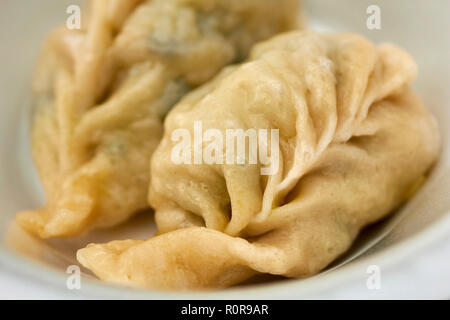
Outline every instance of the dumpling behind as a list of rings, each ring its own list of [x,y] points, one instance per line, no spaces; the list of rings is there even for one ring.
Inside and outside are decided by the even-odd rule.
[[[171,289],[221,288],[235,284],[258,272],[293,277],[304,277],[317,273],[349,248],[363,227],[382,218],[406,201],[437,158],[440,144],[437,127],[433,119],[409,86],[416,75],[416,64],[406,52],[390,44],[375,46],[363,38],[350,34],[323,35],[310,32],[294,32],[279,36],[256,46],[247,63],[226,70],[216,79],[185,97],[170,113],[166,119],[164,137],[152,159],[150,202],[155,209],[159,235],[146,241],[117,241],[106,244],[93,244],[78,252],[78,260],[102,279],[131,286]],[[273,175],[261,176],[262,163],[250,164],[249,159],[243,164],[174,164],[171,154],[180,142],[171,135],[178,129],[186,129],[194,136],[194,124],[200,120],[204,131],[214,128],[226,136],[226,129],[279,129],[279,146],[270,144],[270,153],[279,152],[279,164]],[[188,152],[194,157],[195,152],[193,144]]]
[[[46,192],[45,208],[19,213],[17,219],[21,226],[43,238],[75,235],[95,227],[108,227],[122,222],[138,210],[148,208],[149,160],[162,136],[162,119],[170,108],[191,89],[207,81],[225,66],[246,56],[251,45],[276,33],[296,27],[298,13],[297,0],[204,1],[200,0],[160,0],[146,1],[92,0],[83,30],[69,30],[62,27],[54,32],[46,43],[34,80],[36,104],[32,133],[33,156]]]

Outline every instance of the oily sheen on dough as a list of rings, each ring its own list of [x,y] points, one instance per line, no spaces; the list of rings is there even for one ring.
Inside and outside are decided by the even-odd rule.
[[[113,226],[126,220],[131,214],[148,207],[147,196],[150,177],[149,170],[150,157],[162,137],[162,120],[166,113],[183,95],[214,76],[226,65],[245,58],[254,43],[297,26],[298,10],[296,0],[155,0],[148,1],[131,0],[93,0],[85,17],[83,10],[82,30],[70,30],[64,26],[54,31],[46,43],[33,81],[36,100],[32,132],[33,156],[46,193],[46,204],[43,208],[19,213],[17,219],[22,227],[43,238],[73,236],[92,228]]]
[[[305,277],[318,272],[347,250],[363,227],[384,217],[410,197],[414,188],[437,158],[440,142],[436,124],[409,85],[416,75],[416,65],[408,53],[390,44],[374,45],[360,36],[349,34],[318,34],[311,32],[291,32],[257,45],[246,63],[227,69],[213,81],[186,96],[167,116],[163,140],[152,158],[151,171],[152,178],[149,200],[156,213],[159,235],[145,241],[130,240],[91,245],[78,251],[78,260],[103,280],[129,286],[182,290],[226,287],[240,282],[257,273],[265,273],[290,277]],[[176,164],[171,161],[171,151],[176,143],[171,140],[171,133],[180,127],[192,131],[193,123],[200,120],[205,128],[215,128],[224,131],[229,128],[278,128],[280,137],[280,167],[276,174],[266,177],[260,175],[259,165],[240,165]]]

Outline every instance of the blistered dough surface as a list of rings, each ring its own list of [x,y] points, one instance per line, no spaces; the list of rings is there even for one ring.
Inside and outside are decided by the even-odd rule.
[[[78,252],[78,260],[102,279],[130,286],[183,290],[226,287],[238,283],[256,273],[266,273],[291,277],[301,277],[314,275],[347,250],[363,227],[380,219],[401,205],[437,158],[440,143],[436,123],[409,86],[417,74],[416,65],[408,53],[390,44],[374,45],[363,38],[352,34],[338,34],[322,35],[310,32],[292,32],[255,46],[247,63],[227,69],[212,81],[186,96],[169,114],[165,122],[164,136],[152,159],[149,201],[155,212],[160,235],[145,241],[120,241],[107,244],[93,244]],[[205,164],[175,164],[170,158],[176,143],[171,138],[173,131],[183,128],[192,132],[195,121],[202,121],[203,129],[214,128],[224,133],[229,128],[260,128],[279,129],[279,170],[273,175],[263,177],[260,173],[261,162],[255,165]]]
[[[83,20],[82,30],[69,30],[64,27],[55,30],[46,42],[37,68],[34,84],[36,105],[33,118],[32,138],[33,156],[46,193],[46,204],[43,208],[19,213],[17,220],[25,229],[45,238],[73,236],[95,227],[108,227],[122,222],[138,210],[148,208],[147,195],[150,177],[149,168],[150,157],[163,136],[162,119],[170,108],[189,91],[213,77],[226,65],[246,58],[251,44],[297,26],[297,0],[291,0],[154,0],[150,1],[130,0],[93,0]]]

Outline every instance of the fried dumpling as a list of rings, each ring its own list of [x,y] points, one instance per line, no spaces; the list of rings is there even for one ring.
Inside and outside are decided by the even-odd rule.
[[[154,0],[150,1],[92,0],[86,25],[82,30],[69,30],[63,27],[52,33],[43,50],[34,81],[36,103],[32,132],[33,156],[46,193],[45,208],[19,213],[17,220],[25,229],[44,238],[72,236],[96,227],[108,227],[120,223],[137,211],[148,207],[149,165],[150,158],[162,136],[162,119],[170,108],[187,92],[210,79],[226,65],[246,57],[252,44],[280,32],[295,28],[298,23],[297,0]]]
[[[289,277],[305,277],[317,273],[349,248],[363,227],[380,219],[402,204],[410,195],[438,157],[440,142],[435,121],[409,86],[416,75],[416,65],[408,53],[390,44],[374,45],[360,36],[349,34],[318,34],[311,32],[291,32],[257,45],[246,63],[226,69],[216,79],[186,96],[167,116],[163,140],[152,158],[150,202],[155,209],[159,234],[146,241],[116,241],[106,244],[92,244],[78,251],[78,260],[102,279],[129,286],[182,290],[226,287],[240,282],[258,272]],[[279,144],[258,144],[258,148],[269,148],[269,154],[279,153],[278,169],[270,175],[261,175],[263,163],[251,164],[247,151],[244,164],[194,163],[197,145],[192,144],[189,154],[193,164],[173,162],[173,153],[180,141],[173,133],[182,128],[195,136],[195,124],[200,120],[204,131],[211,129],[225,136],[228,129],[279,129]],[[204,148],[213,140],[203,141]]]

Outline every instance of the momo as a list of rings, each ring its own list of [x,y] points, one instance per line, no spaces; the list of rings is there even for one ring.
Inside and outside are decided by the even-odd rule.
[[[248,164],[261,166],[260,171],[261,175],[273,175],[277,173],[279,168],[279,129],[270,129],[270,143],[269,141],[269,129],[249,129],[245,131],[242,129],[226,129],[224,135],[223,130],[215,129],[208,129],[204,131],[202,121],[195,121],[193,129],[193,138],[191,132],[187,129],[177,129],[172,132],[171,137],[171,141],[176,143],[171,152],[171,160],[176,164],[211,164],[243,165]]]

